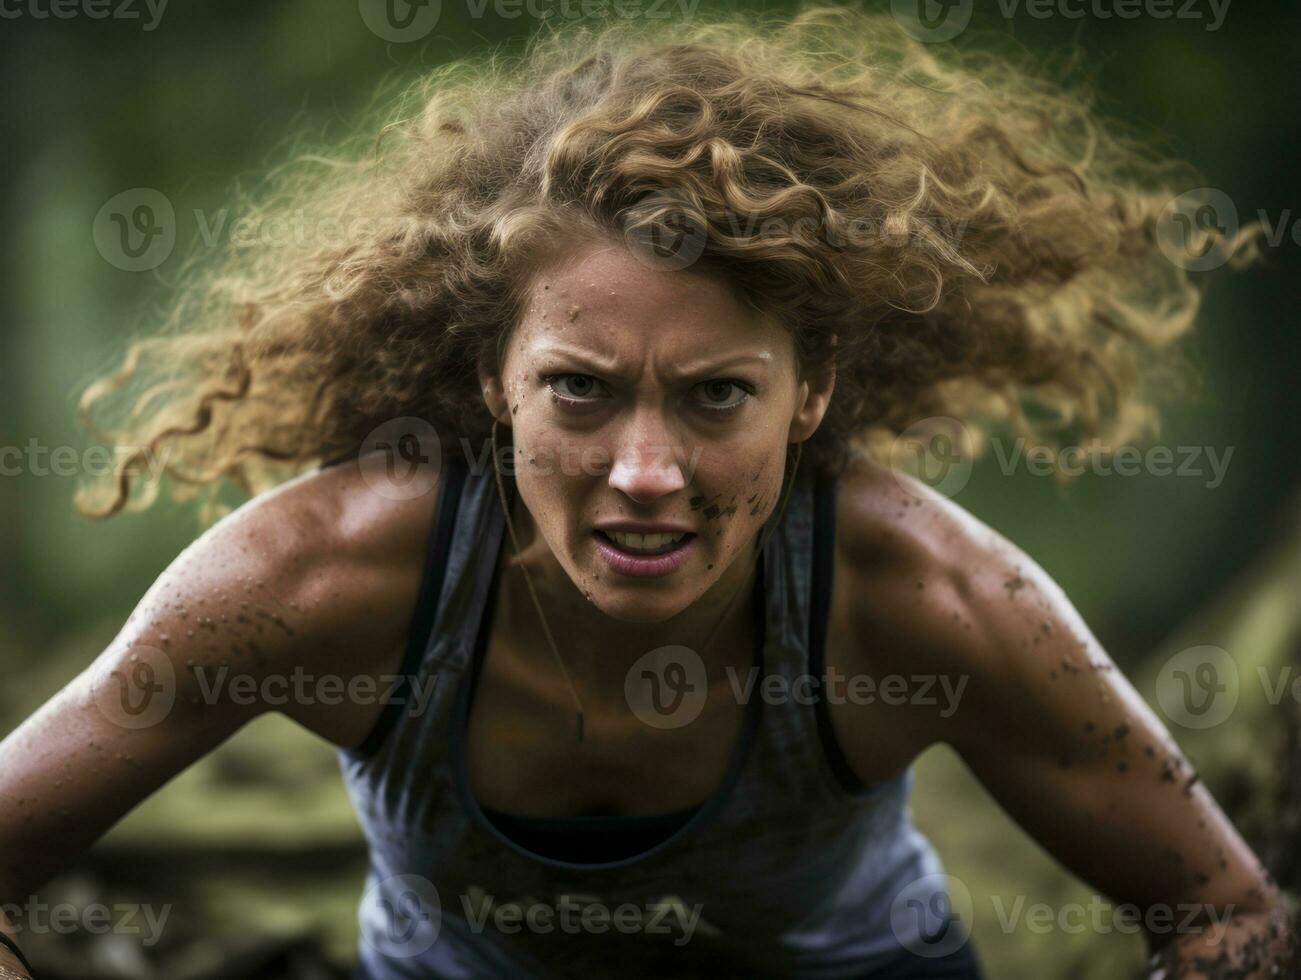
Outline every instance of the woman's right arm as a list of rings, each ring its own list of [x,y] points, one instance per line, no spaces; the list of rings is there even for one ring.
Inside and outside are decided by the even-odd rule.
[[[416,596],[435,491],[409,501],[387,500],[365,486],[355,465],[344,465],[302,477],[245,504],[194,542],[158,578],[109,647],[0,744],[0,907],[18,905],[78,856],[140,802],[257,716],[276,709],[337,744],[360,744],[378,710],[279,701],[295,671],[338,675],[345,684],[351,677],[379,674],[396,666]],[[15,957],[0,943],[0,964],[21,971]],[[21,936],[0,910],[0,928],[21,943]],[[278,703],[267,704],[261,691],[275,691]],[[288,683],[266,684],[278,675]]]

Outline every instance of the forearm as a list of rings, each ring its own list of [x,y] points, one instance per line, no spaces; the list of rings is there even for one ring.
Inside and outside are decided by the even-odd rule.
[[[1296,938],[1289,925],[1287,908],[1281,903],[1266,911],[1234,914],[1219,924],[1207,924],[1196,931],[1174,937],[1158,949],[1151,958],[1149,980],[1220,980],[1231,977],[1240,980],[1264,980],[1285,976],[1284,969],[1296,954]]]
[[[0,944],[0,980],[28,980],[31,976],[17,956],[1,942]],[[18,942],[17,930],[0,907],[0,931],[11,940]]]

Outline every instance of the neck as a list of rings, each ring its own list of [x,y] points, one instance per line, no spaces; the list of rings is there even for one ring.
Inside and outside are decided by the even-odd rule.
[[[523,574],[526,570],[565,666],[583,698],[591,707],[623,700],[627,670],[641,655],[667,644],[687,646],[702,657],[710,681],[725,677],[728,666],[744,673],[753,664],[753,592],[759,571],[758,536],[703,595],[677,614],[659,623],[628,623],[605,614],[580,590],[557,560],[518,495],[506,489],[520,551],[517,557],[506,529],[497,566],[500,618],[511,638],[530,638],[510,645],[525,651],[555,672],[552,654]]]

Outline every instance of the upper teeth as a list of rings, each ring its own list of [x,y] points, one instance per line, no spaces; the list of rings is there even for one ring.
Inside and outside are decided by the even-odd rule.
[[[684,532],[674,533],[660,533],[642,534],[611,530],[606,532],[620,547],[633,551],[654,551],[662,549],[676,543],[686,536]]]

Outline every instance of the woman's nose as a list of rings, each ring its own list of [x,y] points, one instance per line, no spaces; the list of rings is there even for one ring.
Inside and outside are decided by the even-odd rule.
[[[666,441],[640,441],[627,443],[616,451],[609,477],[610,485],[637,502],[650,502],[657,498],[685,488],[688,482],[680,459],[682,455],[681,449]]]

